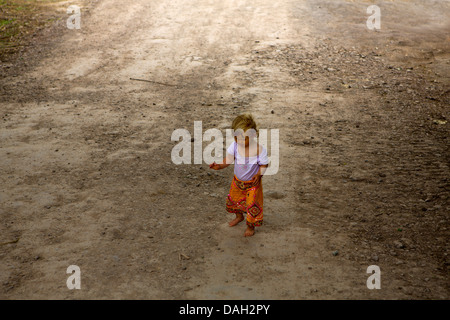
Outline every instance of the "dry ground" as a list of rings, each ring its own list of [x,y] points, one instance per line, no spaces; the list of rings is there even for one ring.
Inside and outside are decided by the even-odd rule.
[[[383,17],[380,31],[370,31],[366,27],[368,1],[258,0],[211,1],[205,0],[143,1],[99,1],[83,2],[81,30],[68,30],[65,26],[66,12],[53,26],[42,31],[30,47],[20,53],[20,59],[2,62],[0,88],[0,186],[0,298],[8,299],[448,299],[449,85],[449,3],[445,1],[377,1]],[[263,178],[265,194],[265,223],[252,238],[243,238],[244,224],[231,229],[226,225],[231,216],[225,212],[225,199],[232,177],[232,168],[217,172],[209,170],[207,165],[173,165],[170,155],[175,142],[170,139],[174,129],[185,128],[193,133],[193,121],[202,121],[204,128],[227,129],[237,114],[251,111],[263,129],[280,129],[280,168],[278,174]],[[81,268],[82,290],[68,290],[66,268],[73,263]],[[368,290],[366,284],[368,265],[378,265],[381,270],[381,290]],[[133,77],[157,82],[130,81]]]

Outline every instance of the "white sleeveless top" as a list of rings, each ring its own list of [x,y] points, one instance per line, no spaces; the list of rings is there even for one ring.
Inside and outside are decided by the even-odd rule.
[[[261,151],[259,155],[251,157],[244,157],[240,155],[237,149],[237,144],[235,141],[228,147],[227,151],[229,154],[234,155],[234,173],[239,180],[246,181],[250,181],[255,176],[258,171],[260,166],[269,164],[269,160],[266,149],[260,145]]]

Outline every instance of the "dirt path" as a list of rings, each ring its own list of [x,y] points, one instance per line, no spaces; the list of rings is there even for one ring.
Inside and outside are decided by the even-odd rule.
[[[448,190],[449,76],[448,1],[398,1],[382,3],[382,30],[370,31],[366,27],[368,1],[180,1],[99,1],[82,19],[82,30],[66,30],[62,25],[56,28],[54,39],[28,59],[28,68],[10,67],[1,80],[0,247],[0,298],[201,299],[403,299],[407,298],[448,299]],[[229,127],[233,118],[241,112],[252,112],[263,128],[280,130],[280,173],[264,178],[265,204],[265,224],[253,238],[243,238],[244,226],[229,229],[224,205],[233,170],[209,171],[207,164],[174,166],[169,155],[175,143],[170,140],[173,130],[186,127],[192,134],[194,121],[202,121],[203,129]],[[82,290],[67,290],[67,266],[74,264],[81,268]],[[368,265],[380,265],[382,290],[369,290],[366,286]],[[160,83],[133,81],[129,78],[153,80]]]

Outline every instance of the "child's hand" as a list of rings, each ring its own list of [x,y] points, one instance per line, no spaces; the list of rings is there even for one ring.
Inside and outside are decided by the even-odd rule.
[[[260,184],[262,176],[261,174],[257,173],[253,178],[253,180],[252,178],[253,184],[251,185],[255,186]]]
[[[214,162],[208,166],[212,169],[217,170],[221,169],[221,166],[218,164]]]

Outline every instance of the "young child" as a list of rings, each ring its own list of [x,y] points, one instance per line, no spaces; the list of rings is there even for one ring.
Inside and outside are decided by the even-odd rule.
[[[253,118],[250,114],[242,114],[235,118],[232,123],[232,127],[234,134],[234,142],[228,147],[226,156],[221,165],[214,162],[210,165],[210,169],[219,170],[227,167],[234,162],[234,176],[229,193],[227,197],[226,206],[227,211],[236,214],[236,218],[229,222],[229,226],[234,226],[244,220],[244,213],[246,217],[247,228],[243,236],[254,236],[256,226],[261,226],[263,222],[263,198],[262,177],[268,165],[269,161],[266,149],[257,143],[255,139],[258,135],[258,131],[257,126]]]

